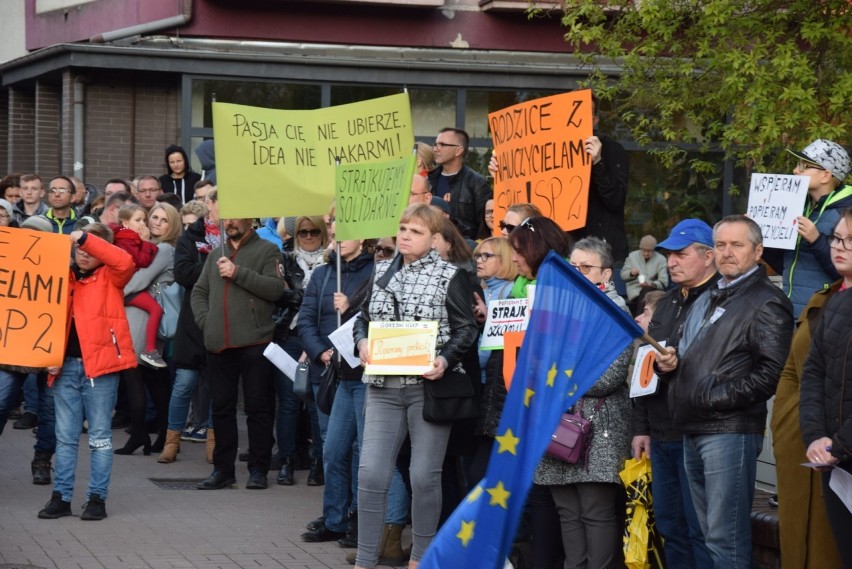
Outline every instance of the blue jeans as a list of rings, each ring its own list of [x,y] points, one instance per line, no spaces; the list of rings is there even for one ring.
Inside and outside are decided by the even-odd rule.
[[[711,569],[713,565],[709,552],[705,545],[702,531],[693,504],[684,464],[684,450],[682,441],[669,442],[652,439],[651,448],[653,509],[657,527],[665,541],[664,552],[667,567],[689,569]]]
[[[326,527],[332,531],[345,532],[347,528],[348,512],[357,508],[357,470],[353,470],[353,464],[357,466],[360,455],[360,446],[363,439],[364,421],[364,405],[366,390],[366,385],[359,381],[345,380],[340,382],[336,392],[324,439],[324,471],[325,481],[323,497],[323,512]]]
[[[175,431],[183,430],[186,426],[191,401],[201,376],[200,370],[195,369],[177,368],[175,372],[175,376],[169,403],[168,416],[168,429]],[[196,425],[196,427],[207,426],[209,425]]]
[[[279,457],[284,458],[294,457],[295,452],[295,442],[301,401],[293,392],[293,381],[275,367],[274,374],[274,380],[277,397],[277,406],[275,422],[275,433],[277,441]]]
[[[753,434],[725,433],[721,434],[684,435],[684,463],[694,506],[715,569],[748,569],[752,567],[752,539],[750,515],[754,493],[757,457],[761,451],[763,436]]]
[[[56,412],[56,451],[54,491],[59,492],[64,501],[72,501],[79,443],[84,417],[88,423],[88,438],[91,455],[91,471],[88,488],[87,499],[94,493],[106,500],[110,482],[113,457],[111,418],[117,396],[118,374],[109,374],[90,379],[86,377],[81,358],[66,358],[60,375],[53,384]]]
[[[24,411],[38,415],[38,410],[39,396],[38,391],[37,378],[35,374],[29,374],[26,378],[23,388],[24,401],[23,406]]]
[[[21,389],[28,377],[36,377],[38,412],[38,430],[34,447],[36,455],[48,458],[54,454],[56,445],[54,400],[53,391],[46,387],[46,375],[42,374],[38,376],[0,370],[0,435],[3,431],[9,414],[17,405],[18,397]]]
[[[398,469],[395,467],[393,472],[389,489],[387,495],[387,509],[385,523],[389,524],[404,525],[408,524],[409,520],[410,506],[411,499],[409,493],[402,476]]]

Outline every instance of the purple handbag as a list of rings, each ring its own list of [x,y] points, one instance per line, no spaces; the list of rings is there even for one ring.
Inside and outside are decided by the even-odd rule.
[[[570,464],[586,464],[591,446],[592,433],[592,422],[582,417],[583,402],[581,398],[577,414],[565,413],[561,416],[560,421],[551,437],[546,453],[549,456]],[[606,398],[600,398],[595,407],[594,413],[596,415]]]

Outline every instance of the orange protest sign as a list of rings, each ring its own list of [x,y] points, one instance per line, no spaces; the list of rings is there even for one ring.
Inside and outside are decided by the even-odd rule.
[[[590,90],[582,90],[528,101],[489,114],[489,125],[498,165],[494,183],[494,223],[495,235],[499,235],[499,224],[510,206],[517,203],[533,203],[540,208],[544,216],[551,218],[563,229],[567,231],[584,227],[586,222],[591,165],[591,160],[585,150],[585,140],[593,134],[593,122]]]
[[[507,393],[511,385],[513,375],[521,346],[523,342],[525,331],[506,331],[503,336],[504,355],[503,368],[503,375]]]
[[[67,236],[14,228],[0,228],[0,363],[36,367],[61,366],[64,358],[71,240]]]

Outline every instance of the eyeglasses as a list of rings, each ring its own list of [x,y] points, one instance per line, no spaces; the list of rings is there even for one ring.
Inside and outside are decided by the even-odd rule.
[[[461,147],[461,145],[441,142],[436,141],[433,145],[433,148],[458,147]]]
[[[48,190],[50,194],[61,195],[67,193],[72,193],[72,190],[63,188],[49,188],[49,190]]]
[[[601,266],[596,266],[588,264],[577,264],[572,262],[571,265],[577,269],[580,273],[584,275],[588,275],[591,271],[591,269],[595,268],[600,269],[604,268]]]
[[[315,238],[321,235],[321,229],[302,229],[297,232],[298,237],[304,238],[309,236]]]
[[[518,226],[511,224],[507,224],[503,221],[500,221],[498,225],[499,225],[500,229],[503,230],[508,231],[506,232],[510,233]]]
[[[480,252],[482,253],[478,253],[473,256],[474,261],[478,262],[481,261],[485,262],[486,261],[497,256],[496,254],[484,252]]]
[[[378,255],[389,258],[394,256],[396,252],[395,248],[389,247],[376,247],[374,251]]]
[[[848,251],[852,251],[852,236],[842,237],[836,234],[829,237],[828,239],[830,247],[839,246]]]
[[[494,215],[494,211],[493,209],[491,210],[485,210],[484,213],[484,217],[489,218],[487,217],[492,217],[492,219]]]
[[[520,228],[526,228],[530,230],[531,231],[535,232],[535,226],[534,226],[532,221],[533,217],[528,217],[522,221],[518,226]]]
[[[803,161],[799,161],[797,165],[797,169],[801,171],[809,169],[826,170],[821,166],[811,162]]]

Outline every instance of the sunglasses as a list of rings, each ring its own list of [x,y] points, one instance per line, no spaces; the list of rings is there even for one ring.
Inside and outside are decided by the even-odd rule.
[[[381,256],[390,258],[394,256],[396,252],[395,248],[389,247],[375,247],[375,253]]]
[[[809,169],[815,169],[824,171],[826,169],[821,166],[817,164],[811,162],[803,161],[799,161],[797,165],[797,170],[803,171]]]
[[[300,229],[297,233],[298,237],[304,238],[309,236],[315,238],[321,235],[321,229]]]
[[[498,224],[501,230],[504,230],[510,233],[518,226],[516,225],[511,224],[507,224],[503,221],[500,221],[499,224]]]
[[[496,257],[497,255],[492,253],[482,252],[483,253],[478,253],[473,256],[474,261],[478,261],[476,262],[483,261],[487,261],[492,258]]]

